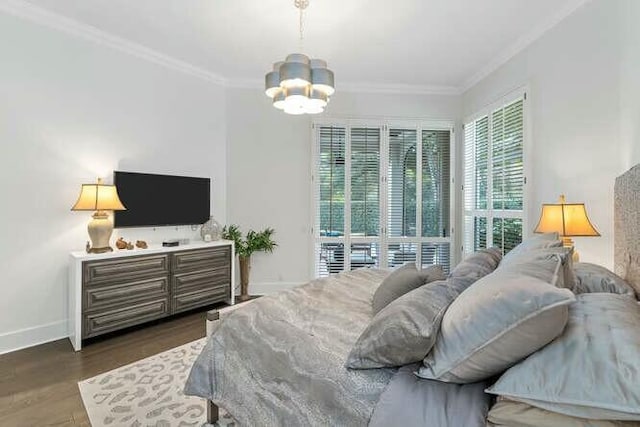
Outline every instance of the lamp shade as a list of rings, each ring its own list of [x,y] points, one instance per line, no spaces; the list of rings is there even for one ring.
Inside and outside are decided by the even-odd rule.
[[[556,232],[563,236],[569,237],[592,236],[601,236],[591,223],[586,212],[584,203],[565,203],[565,196],[561,196],[558,204],[543,204],[540,220],[535,230],[536,233],[541,233]]]
[[[265,79],[265,92],[267,96],[273,99],[281,90],[280,83],[280,75],[279,70],[283,62],[276,62],[273,67],[273,71],[266,74]]]
[[[115,186],[102,184],[102,180],[99,178],[97,184],[83,184],[77,201],[71,210],[76,211],[90,211],[113,210],[127,210],[120,200]]]

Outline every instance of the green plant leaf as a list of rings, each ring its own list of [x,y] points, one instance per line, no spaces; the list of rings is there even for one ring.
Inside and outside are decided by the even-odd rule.
[[[272,237],[275,232],[275,230],[271,228],[267,228],[262,231],[258,232],[249,229],[245,239],[241,233],[239,226],[234,224],[229,226],[225,226],[222,231],[222,238],[229,240],[233,240],[235,244],[235,251],[237,255],[244,257],[249,257],[255,252],[260,252],[260,251],[272,253],[277,244]]]

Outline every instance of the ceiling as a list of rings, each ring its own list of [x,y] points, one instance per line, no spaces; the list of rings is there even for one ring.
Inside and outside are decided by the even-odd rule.
[[[311,0],[305,16],[304,53],[327,60],[336,74],[338,85],[421,88],[425,90],[458,91],[470,85],[561,20],[585,1],[577,0]],[[28,0],[31,4],[151,49],[222,77],[232,84],[257,84],[272,64],[298,49],[297,10],[289,0]]]

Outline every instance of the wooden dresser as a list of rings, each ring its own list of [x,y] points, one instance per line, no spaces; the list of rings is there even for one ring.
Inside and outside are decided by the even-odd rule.
[[[159,246],[146,249],[125,250],[102,254],[88,254],[84,252],[73,252],[70,256],[69,299],[69,337],[75,350],[81,350],[83,340],[132,326],[170,316],[181,312],[222,302],[232,304],[233,299],[234,253],[233,243],[225,240],[208,243],[201,242],[168,248]]]

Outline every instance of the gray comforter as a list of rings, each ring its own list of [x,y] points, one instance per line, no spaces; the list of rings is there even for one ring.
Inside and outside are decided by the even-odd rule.
[[[184,393],[208,398],[228,411],[241,425],[260,426],[338,425],[345,426],[366,426],[380,396],[396,369],[347,370],[344,366],[349,351],[372,317],[371,299],[376,287],[389,272],[363,269],[318,280],[292,290],[264,297],[231,314],[214,333],[193,366]]]
[[[184,393],[209,399],[225,409],[243,426],[367,426],[375,409],[377,421],[400,420],[407,421],[420,420],[418,425],[449,426],[473,425],[464,422],[485,418],[486,414],[486,396],[480,387],[468,387],[460,392],[442,383],[419,386],[407,377],[406,369],[394,379],[397,369],[347,370],[344,365],[350,350],[373,316],[371,304],[372,295],[388,271],[363,269],[315,281],[292,290],[264,297],[230,314],[212,335],[193,366]],[[444,403],[446,407],[430,416],[428,409]],[[417,392],[423,397],[414,396],[403,404],[404,398]],[[385,404],[376,409],[379,399]],[[470,416],[471,409],[481,412]],[[418,411],[415,416],[408,415],[412,411]]]

